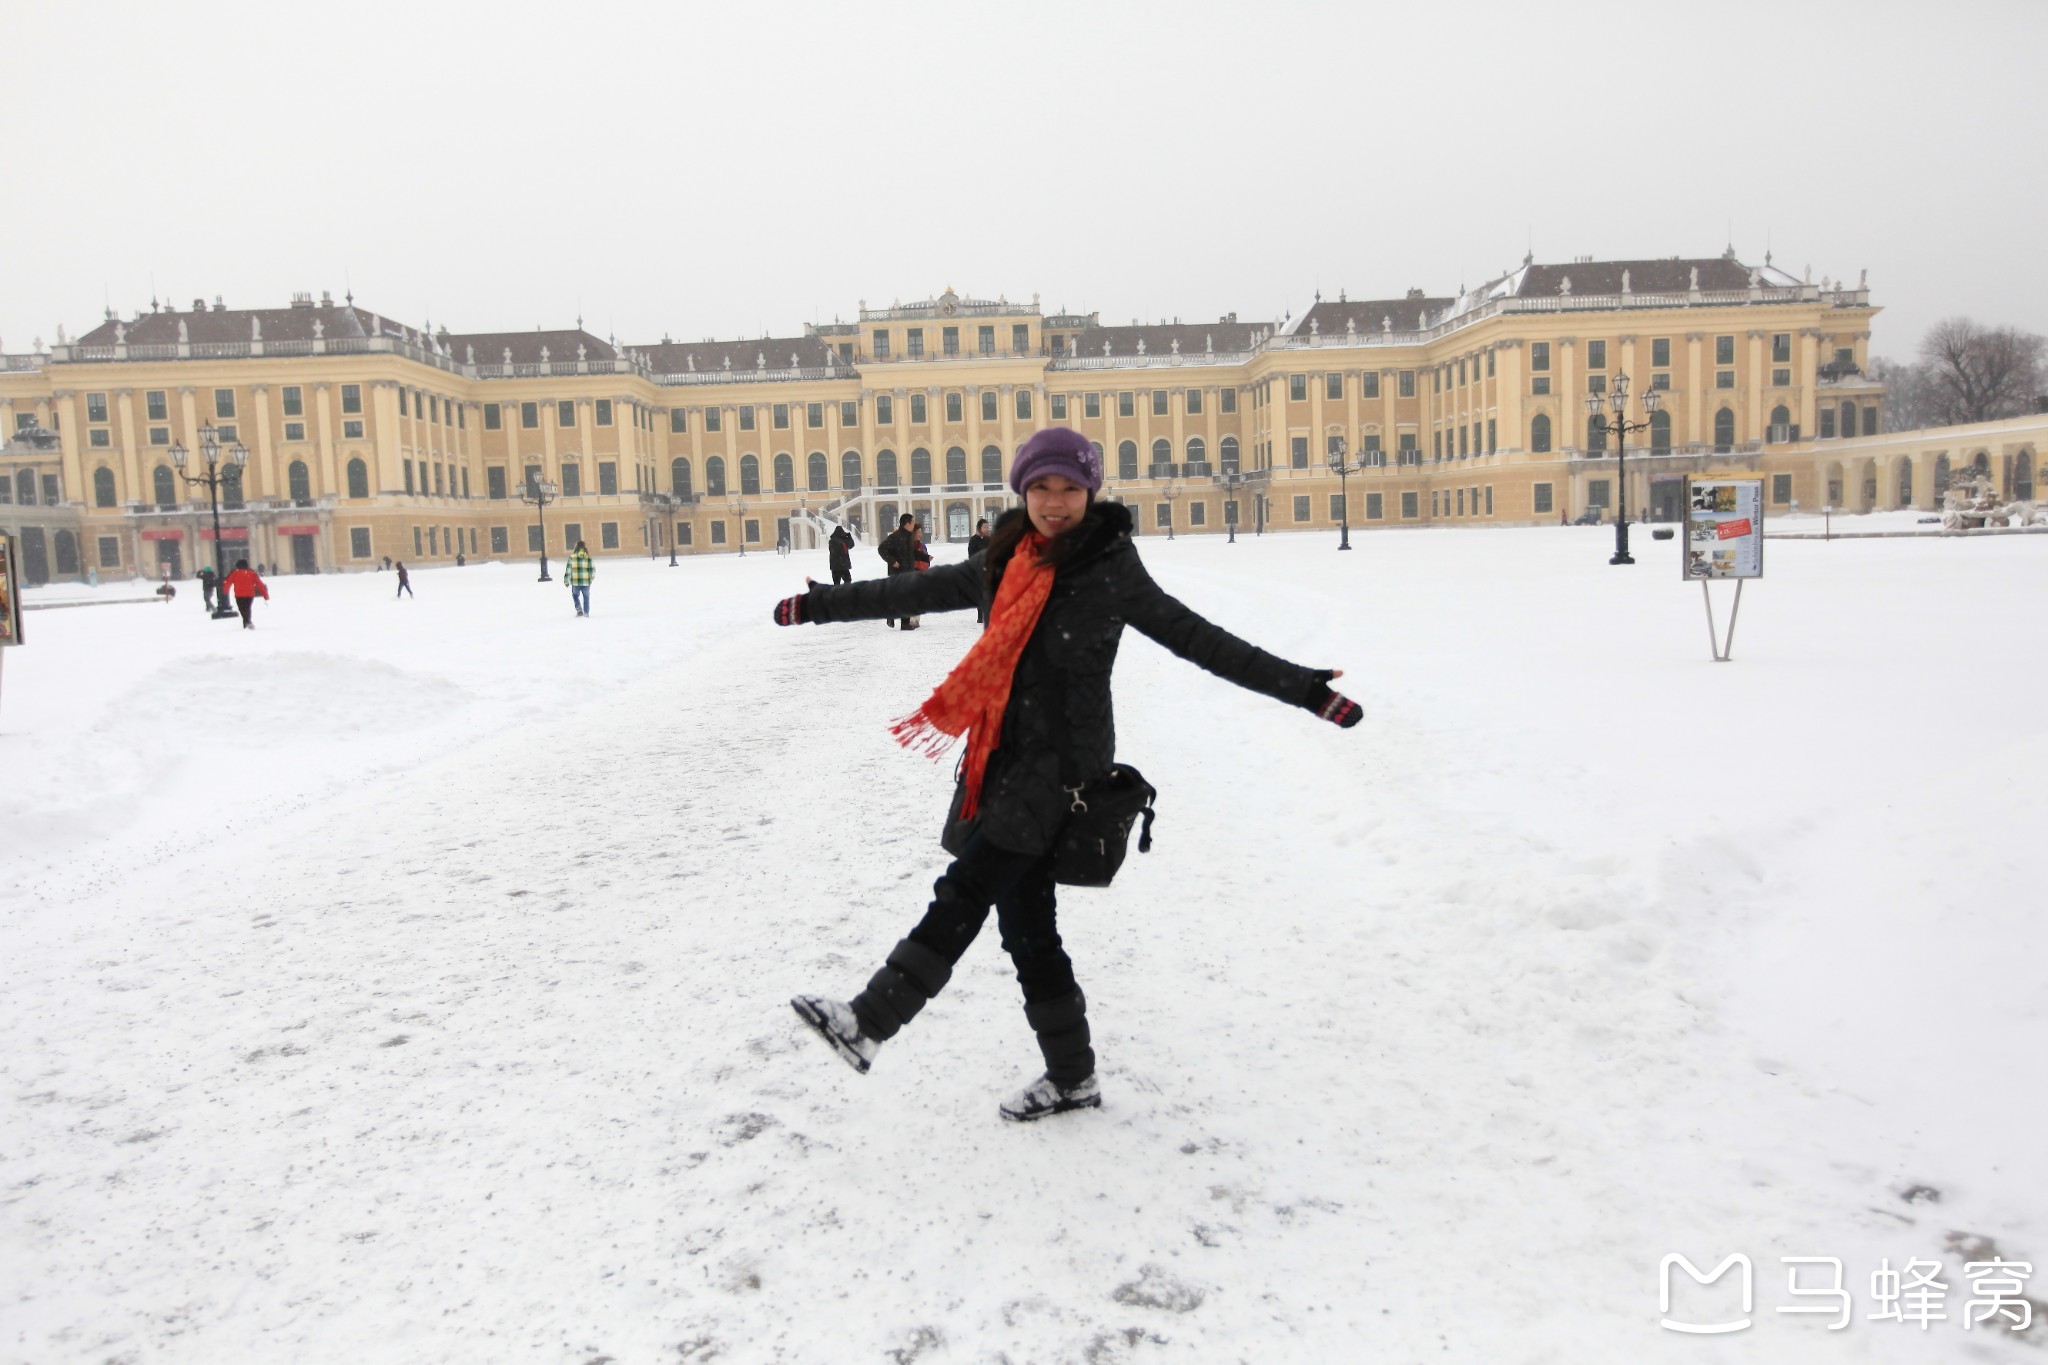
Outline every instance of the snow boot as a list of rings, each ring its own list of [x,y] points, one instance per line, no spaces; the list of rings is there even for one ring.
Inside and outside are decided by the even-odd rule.
[[[800,995],[791,1000],[792,1009],[813,1029],[854,1069],[863,1074],[868,1071],[881,1042],[865,1034],[847,1005],[819,997]]]
[[[864,1034],[879,1041],[889,1040],[925,1006],[949,981],[952,965],[931,948],[906,938],[893,947],[884,964],[871,978],[867,986],[848,1003]]]
[[[1013,1121],[1028,1121],[1075,1109],[1100,1107],[1101,1100],[1083,992],[1077,986],[1073,992],[1053,1000],[1025,1004],[1025,1012],[1037,1038],[1047,1069],[1044,1076],[1001,1105],[1002,1116]]]

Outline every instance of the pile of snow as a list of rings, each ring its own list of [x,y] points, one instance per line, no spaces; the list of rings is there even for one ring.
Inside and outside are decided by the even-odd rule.
[[[909,757],[886,734],[973,641],[973,615],[930,616],[916,635],[872,625],[775,630],[769,604],[824,571],[823,554],[600,564],[589,621],[522,563],[416,572],[417,600],[390,601],[391,575],[277,579],[254,632],[206,620],[196,600],[36,613],[0,691],[0,1066],[0,1359],[50,1360],[1555,1360],[2021,1359],[1992,1323],[1963,1331],[1964,1258],[2039,1259],[2048,1204],[2039,1073],[2048,1022],[2036,847],[2048,722],[2020,698],[2048,652],[2007,610],[2048,549],[2029,538],[1783,542],[1745,593],[1732,664],[1710,663],[1698,588],[1679,581],[1675,545],[1642,540],[1635,569],[1608,568],[1606,528],[1374,535],[1142,541],[1153,575],[1215,621],[1302,663],[1343,667],[1368,719],[1349,733],[1216,681],[1132,636],[1117,674],[1121,752],[1161,788],[1157,843],[1107,891],[1062,893],[1062,931],[1090,1000],[1106,1106],[1027,1128],[998,1122],[995,1101],[1036,1074],[1035,1051],[992,926],[926,1012],[860,1078],[799,1029],[788,995],[855,991],[928,898],[951,767]],[[1659,1328],[1658,1263],[1675,1251],[1704,1269],[1739,1251],[1756,1264],[1754,1325],[1719,1342]],[[1930,1330],[1867,1319],[1871,1271],[1939,1261],[1950,1315]],[[1785,1255],[1841,1257],[1856,1321],[1787,1314]],[[1676,1292],[1673,1315],[1713,1320],[1726,1285]]]

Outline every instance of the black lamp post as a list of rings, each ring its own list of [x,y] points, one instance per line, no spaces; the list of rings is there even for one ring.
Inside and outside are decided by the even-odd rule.
[[[1327,465],[1340,477],[1340,544],[1337,548],[1341,551],[1351,550],[1348,537],[1348,474],[1362,470],[1365,466],[1362,461],[1356,464],[1350,463],[1348,443],[1340,436],[1327,455]]]
[[[746,553],[746,531],[745,514],[748,508],[743,496],[734,495],[728,502],[728,507],[736,522],[736,532],[739,545],[739,556],[744,557]]]
[[[1235,528],[1237,523],[1238,499],[1237,495],[1242,482],[1242,475],[1233,470],[1222,476],[1226,493],[1225,514],[1227,534],[1227,544],[1235,544]]]
[[[1659,407],[1659,392],[1652,387],[1640,397],[1646,420],[1631,423],[1625,416],[1629,393],[1629,379],[1625,373],[1617,373],[1611,379],[1605,401],[1600,393],[1588,393],[1586,401],[1589,423],[1603,418],[1603,406],[1611,406],[1613,416],[1607,422],[1607,430],[1613,434],[1616,442],[1618,495],[1618,515],[1616,521],[1616,548],[1609,565],[1635,564],[1628,546],[1627,492],[1625,460],[1625,439],[1629,432],[1648,431],[1653,424],[1649,419]]]
[[[196,434],[205,468],[204,474],[186,474],[185,468],[191,454],[182,443],[173,443],[168,452],[179,474],[187,483],[207,487],[211,506],[216,584],[224,584],[219,513],[219,488],[229,476],[222,463],[223,453],[218,443],[218,430],[212,423],[200,427]],[[246,447],[238,441],[226,453],[226,459],[238,478],[249,457]],[[216,592],[216,608],[212,615],[213,619],[227,619],[237,614],[227,603],[224,589]]]
[[[559,497],[559,485],[534,474],[522,487],[522,501],[536,508],[540,533],[539,582],[551,582],[546,546],[544,508]]]
[[[1170,541],[1175,538],[1173,506],[1184,490],[1170,478],[1160,493],[1165,500],[1168,508],[1168,528]]]

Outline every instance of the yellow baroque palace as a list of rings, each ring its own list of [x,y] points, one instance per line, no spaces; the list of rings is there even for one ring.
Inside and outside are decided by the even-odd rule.
[[[579,329],[473,334],[406,324],[354,304],[300,294],[285,308],[161,307],[0,358],[0,527],[20,535],[28,580],[189,572],[213,558],[210,495],[176,468],[203,473],[206,436],[220,452],[221,539],[227,552],[277,571],[320,572],[560,551],[582,538],[598,553],[710,553],[818,541],[825,526],[844,521],[870,539],[904,510],[921,514],[931,540],[964,541],[977,519],[1008,505],[1007,462],[1032,430],[1066,423],[1100,443],[1110,496],[1131,504],[1143,533],[1545,523],[1613,515],[1623,493],[1611,434],[1587,414],[1586,398],[1626,374],[1636,420],[1651,389],[1662,402],[1626,450],[1627,508],[1675,519],[1681,477],[1708,472],[1765,475],[1772,505],[1861,509],[1934,505],[1951,467],[1989,470],[2006,493],[2030,497],[2041,420],[1881,436],[1883,387],[1865,375],[1873,306],[1863,282],[1805,281],[1730,254],[1715,258],[1534,264],[1457,295],[1320,300],[1299,317],[1105,325],[1099,317],[945,293],[776,338],[618,345]],[[544,510],[522,495],[553,488]]]

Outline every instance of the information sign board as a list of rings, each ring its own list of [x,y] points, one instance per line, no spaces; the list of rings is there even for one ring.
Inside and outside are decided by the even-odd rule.
[[[11,536],[0,534],[0,647],[16,645],[22,643],[22,606],[15,539]]]
[[[1763,525],[1763,480],[1759,478],[1687,479],[1684,496],[1686,527],[1682,571],[1686,580],[1745,579],[1762,577]]]

